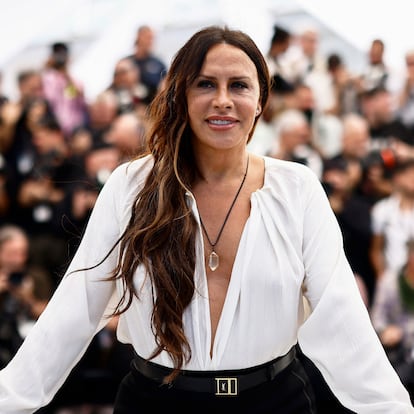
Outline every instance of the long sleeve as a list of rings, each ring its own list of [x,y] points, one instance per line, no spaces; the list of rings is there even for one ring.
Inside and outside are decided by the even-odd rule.
[[[315,363],[334,393],[344,406],[360,414],[370,413],[381,414],[414,413],[408,394],[389,362],[371,323],[369,315],[358,290],[354,276],[343,251],[341,232],[322,187],[315,176],[308,175],[303,203],[304,214],[303,221],[303,258],[305,265],[305,293],[311,305],[312,313],[300,328],[298,335],[299,343],[305,354]]]
[[[119,219],[119,207],[122,197],[122,184],[124,168],[118,167],[101,190],[80,245],[66,273],[46,308],[26,338],[23,344],[7,367],[0,371],[0,413],[5,414],[17,414],[31,413],[50,402],[73,368],[83,355],[93,337],[107,322],[106,316],[111,313],[111,298],[115,299],[115,282],[103,281],[114,268],[117,252],[113,251],[101,264],[90,270],[77,271],[100,263],[119,237],[120,230]]]

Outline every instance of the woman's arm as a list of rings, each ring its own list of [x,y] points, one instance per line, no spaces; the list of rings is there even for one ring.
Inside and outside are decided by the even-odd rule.
[[[16,414],[31,413],[48,403],[62,385],[72,369],[82,356],[93,337],[109,320],[105,317],[113,311],[110,307],[111,299],[115,299],[115,282],[104,281],[116,264],[117,256],[116,248],[103,263],[90,270],[79,270],[99,264],[120,236],[120,212],[126,179],[124,167],[119,167],[111,176],[101,191],[93,210],[80,245],[65,275],[47,306],[29,333],[20,349],[7,367],[0,371],[0,413],[5,414]]]
[[[305,266],[305,291],[313,312],[299,329],[299,342],[304,354],[312,360],[321,372],[329,386],[344,406],[360,414],[369,413],[414,413],[408,394],[388,360],[377,335],[371,323],[368,311],[361,298],[353,273],[345,256],[343,249],[341,232],[322,187],[314,174],[309,174],[304,185],[303,209],[304,213],[303,224],[303,258]]]

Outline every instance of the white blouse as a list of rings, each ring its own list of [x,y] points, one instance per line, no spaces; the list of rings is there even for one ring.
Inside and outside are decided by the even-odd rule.
[[[414,413],[407,392],[389,363],[371,323],[343,250],[340,230],[321,185],[315,174],[303,165],[265,157],[265,185],[251,195],[251,211],[240,241],[225,302],[217,329],[211,358],[210,353],[211,332],[202,235],[200,227],[196,243],[197,261],[195,271],[196,290],[192,301],[184,313],[184,328],[192,350],[192,359],[185,368],[195,370],[237,369],[257,365],[284,354],[298,341],[303,351],[318,367],[328,384],[344,406],[358,413]],[[147,157],[120,166],[114,171],[99,195],[83,238],[66,274],[49,303],[12,361],[0,373],[0,414],[31,413],[50,401],[87,348],[92,338],[105,324],[109,315],[117,303],[123,288],[121,281],[113,282],[102,281],[114,268],[118,254],[116,250],[100,265],[92,270],[69,273],[74,270],[92,266],[101,261],[122,233],[129,220],[132,205],[152,165],[151,157]],[[139,356],[148,357],[154,349],[155,343],[150,325],[152,305],[150,282],[141,267],[134,276],[139,299],[134,298],[131,307],[121,316],[117,333],[120,341],[131,343]],[[302,293],[309,301],[313,313],[305,320]],[[171,367],[171,360],[165,352],[153,361]],[[199,217],[194,196],[187,194],[188,201],[198,222]]]

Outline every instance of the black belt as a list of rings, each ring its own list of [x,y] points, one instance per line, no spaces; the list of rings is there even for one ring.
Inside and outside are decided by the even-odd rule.
[[[236,395],[243,391],[261,384],[272,380],[292,362],[297,354],[294,346],[288,353],[269,362],[254,367],[237,370],[205,371],[201,371],[181,370],[179,375],[172,383],[167,385],[176,389],[190,391],[212,393],[216,395],[226,395],[224,396]],[[132,368],[140,373],[144,376],[160,384],[163,384],[163,378],[171,373],[172,369],[160,365],[146,360],[136,354],[132,364]]]

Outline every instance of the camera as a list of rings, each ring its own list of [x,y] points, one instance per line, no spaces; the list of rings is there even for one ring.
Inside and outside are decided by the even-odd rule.
[[[9,283],[13,286],[19,286],[22,284],[24,277],[24,272],[12,272],[9,276]]]
[[[382,167],[386,170],[390,171],[396,166],[397,160],[396,155],[391,148],[382,148],[384,149],[375,150],[371,151],[362,161],[362,166],[364,170],[368,169],[373,166],[378,165]]]
[[[32,170],[31,176],[35,179],[52,178],[56,171],[56,170],[62,161],[62,155],[56,150],[52,150],[47,153],[41,156],[36,162]]]

